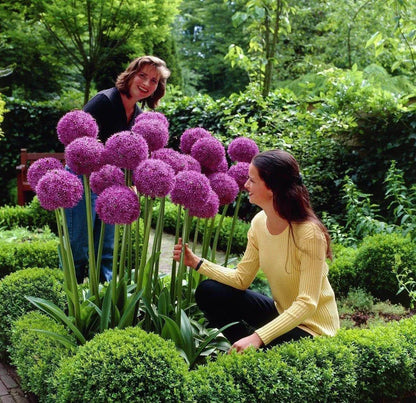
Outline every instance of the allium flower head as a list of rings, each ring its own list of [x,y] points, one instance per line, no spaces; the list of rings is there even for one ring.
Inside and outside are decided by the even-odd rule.
[[[125,179],[123,171],[119,167],[113,166],[115,165],[106,164],[97,171],[92,173],[90,177],[90,185],[93,192],[99,195],[107,188],[114,185],[121,185],[125,184]]]
[[[207,137],[212,137],[211,133],[205,129],[200,127],[196,127],[198,128],[194,128],[186,129],[183,133],[180,139],[180,150],[185,154],[190,154],[191,152],[192,147],[196,141],[202,138]]]
[[[104,145],[95,138],[87,137],[82,137],[72,141],[65,149],[65,159],[67,164],[72,171],[78,175],[88,175],[94,171],[98,170],[101,166],[101,155],[104,150]]]
[[[241,191],[245,189],[245,183],[247,182],[248,178],[249,163],[247,162],[236,162],[238,163],[233,165],[229,168],[228,173],[229,175],[234,178],[238,185],[240,190]]]
[[[132,128],[132,132],[141,136],[146,140],[150,152],[160,149],[166,146],[168,142],[169,137],[168,126],[162,120],[153,118],[141,118],[143,119],[136,120],[136,122]],[[145,113],[143,113],[137,117],[139,117]]]
[[[234,201],[239,191],[239,188],[236,181],[230,176],[226,173],[216,173],[209,176],[209,179],[212,190],[218,195],[219,199],[220,205],[225,205],[230,203]]]
[[[171,166],[175,170],[175,174],[181,171],[188,169],[188,164],[183,154],[182,154],[177,151],[170,148],[162,148],[155,151],[151,154],[151,158],[160,160],[166,163]]]
[[[206,199],[205,204],[195,205],[192,206],[189,211],[189,214],[195,217],[204,218],[213,218],[218,213],[219,209],[219,205],[220,205],[218,196],[212,189]]]
[[[97,197],[95,209],[101,220],[107,224],[130,224],[138,219],[140,212],[140,206],[137,194],[127,186],[123,185],[114,185],[107,188]]]
[[[175,184],[170,194],[172,202],[183,206],[188,209],[196,209],[200,205],[205,204],[207,195],[211,192],[210,184],[208,178],[204,175],[195,171],[181,171],[176,175]]]
[[[232,161],[247,162],[251,162],[252,159],[259,151],[257,144],[251,139],[243,137],[239,137],[230,142],[228,149],[228,154]]]
[[[220,172],[226,173],[228,170],[228,163],[225,157],[224,157],[222,161],[213,169],[206,167],[202,167],[202,169],[201,169],[204,174],[208,176],[215,173]]]
[[[142,120],[150,119],[154,119],[165,125],[168,129],[169,125],[169,121],[163,113],[152,111],[145,111],[147,112],[143,112],[136,117],[135,122],[136,123]]]
[[[54,170],[51,170],[41,177],[36,186],[36,193],[42,207],[48,210],[54,210],[58,208],[71,208],[77,205],[82,198],[84,190],[81,180],[74,174],[62,169],[58,169]]]
[[[219,140],[213,137],[204,137],[195,142],[191,150],[191,156],[195,158],[202,166],[212,170],[215,170],[225,157],[225,150],[223,146]]]
[[[29,184],[34,191],[37,184],[41,177],[49,171],[53,169],[64,169],[62,163],[58,159],[50,157],[42,158],[37,160],[33,163],[30,166],[27,173],[27,179]]]
[[[181,154],[187,163],[187,170],[191,170],[199,172],[201,172],[201,166],[199,162],[189,154]]]
[[[108,138],[105,144],[105,148],[102,159],[103,163],[114,165],[119,167],[133,170],[140,162],[148,158],[149,151],[147,142],[145,140],[142,136],[132,134],[130,131],[123,131],[114,134]]]
[[[66,146],[74,140],[78,138],[87,136],[88,137],[97,138],[98,134],[98,126],[95,120],[92,115],[88,113],[81,110],[75,110],[65,114],[59,121],[57,125],[57,129],[58,139]]]
[[[154,159],[148,159],[139,164],[133,172],[133,182],[139,193],[153,198],[158,197],[164,197],[168,195],[174,186],[175,178],[175,173],[172,167],[163,161]]]

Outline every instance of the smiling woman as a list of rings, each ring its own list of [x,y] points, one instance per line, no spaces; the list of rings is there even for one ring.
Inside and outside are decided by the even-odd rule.
[[[115,87],[101,91],[84,106],[83,110],[91,115],[95,120],[98,126],[98,139],[104,143],[116,133],[126,132],[129,134],[135,122],[136,117],[143,112],[137,104],[139,102],[142,108],[146,106],[151,109],[155,108],[165,93],[167,80],[170,75],[170,71],[163,60],[153,56],[142,56],[132,61],[125,70],[117,78]],[[68,226],[71,244],[78,281],[82,283],[88,264],[88,238],[85,230],[86,216],[86,208],[85,197],[74,208],[66,210]],[[114,238],[114,226],[106,224],[103,246],[101,265],[101,281],[110,281],[112,276],[112,261]],[[92,192],[91,199],[94,237],[99,237],[101,225],[101,221],[95,215],[95,203],[97,195]],[[98,239],[94,240],[98,245]]]

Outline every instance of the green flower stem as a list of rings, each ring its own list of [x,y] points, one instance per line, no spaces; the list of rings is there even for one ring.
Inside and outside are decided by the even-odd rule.
[[[175,296],[177,267],[177,263],[176,261],[172,259],[171,276],[170,291],[171,299],[171,303],[174,304],[175,300]],[[178,204],[177,209],[177,215],[175,231],[175,244],[177,244],[179,239],[180,228],[181,222],[182,206]]]
[[[193,241],[192,250],[194,252],[196,251],[197,241],[198,243],[199,227],[200,219],[199,216],[196,220],[196,223],[194,233],[194,237]]]
[[[225,256],[224,265],[225,267],[227,265],[231,249],[232,242],[234,234],[235,226],[236,223],[238,218],[238,213],[240,208],[243,192],[240,191],[237,198],[236,206],[234,212],[229,236],[227,242],[226,252]]]
[[[211,259],[214,263],[215,262],[215,258],[219,236],[223,221],[229,206],[228,204],[223,207],[223,208],[218,225],[216,229],[216,231],[212,247],[211,255]]]
[[[189,214],[189,210],[185,209],[184,220],[184,224],[182,230],[182,234],[183,250],[181,256],[176,284],[176,291],[175,296],[177,301],[176,320],[178,327],[180,328],[181,317],[182,305],[182,284],[186,268],[184,262],[184,252],[185,244],[188,243],[191,224],[192,222],[192,218]]]
[[[135,225],[135,262],[134,279],[134,283],[137,283],[138,278],[138,274],[140,262],[140,254],[139,250],[140,244],[140,217],[136,220]],[[131,274],[130,276],[130,283],[131,281]]]
[[[151,277],[153,276],[153,284],[152,288],[153,292],[152,299],[155,303],[156,295],[155,295],[157,287],[159,274],[159,258],[161,250],[161,246],[163,234],[164,218],[166,199],[165,197],[160,199],[159,212],[156,225],[153,243],[152,256],[154,261],[151,267],[153,268],[153,274],[150,270],[149,275],[149,286]]]
[[[97,282],[99,282],[100,273],[101,269],[101,265],[102,255],[104,240],[105,228],[105,224],[104,222],[100,220],[100,235],[98,247],[97,256],[96,266],[97,270]]]
[[[99,298],[97,276],[95,264],[94,238],[93,235],[92,211],[91,200],[91,192],[87,175],[83,175],[83,179],[85,194],[86,209],[87,223],[88,239],[89,267],[89,282],[91,294],[96,297],[97,305],[99,305]]]
[[[81,329],[81,310],[80,303],[78,295],[78,286],[76,276],[75,268],[72,251],[70,243],[69,234],[65,213],[63,209],[64,208],[60,208],[60,214],[62,218],[63,226],[63,237],[65,245],[64,248],[66,254],[68,258],[68,269],[69,273],[70,285],[69,292],[71,293],[74,307],[74,313],[75,323],[78,329]]]
[[[203,258],[207,258],[208,256],[209,249],[212,235],[213,229],[215,222],[215,217],[211,217],[213,218],[209,218],[205,219],[205,226],[203,238],[203,244],[201,256]]]
[[[112,297],[113,305],[116,306],[117,300],[117,268],[119,249],[120,228],[120,224],[115,224],[114,246],[113,252],[112,273],[112,278],[111,282],[112,286],[111,290],[112,292]]]
[[[129,275],[129,279],[131,277],[131,273],[133,266],[133,252],[131,238],[132,236],[131,225],[126,226],[126,233],[125,233],[127,248],[127,271]],[[125,179],[126,177],[126,183],[129,188],[133,187],[132,186],[132,171],[130,170],[126,170]]]
[[[145,223],[143,244],[142,247],[140,264],[137,283],[136,287],[136,291],[141,291],[143,284],[144,271],[146,264],[148,247],[150,235],[151,223],[152,212],[153,206],[153,199],[146,197],[145,208]]]
[[[63,227],[62,219],[60,216],[61,212],[59,209],[55,209],[55,214],[57,225],[59,240],[60,244],[59,245],[64,278],[64,285],[67,290],[71,290],[71,281],[68,257],[68,253],[65,246],[65,242],[63,234],[62,225]],[[71,296],[67,293],[69,316],[74,316],[74,305]],[[65,212],[62,213],[65,214]]]
[[[118,274],[120,282],[124,277],[125,271],[126,250],[127,245],[127,241],[128,225],[123,225],[123,229],[122,242],[120,253],[119,268]]]

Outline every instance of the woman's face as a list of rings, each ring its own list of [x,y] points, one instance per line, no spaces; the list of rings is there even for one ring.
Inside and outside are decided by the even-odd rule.
[[[153,94],[157,88],[159,83],[160,75],[156,67],[146,64],[142,68],[134,77],[131,81],[129,88],[130,95],[136,102],[141,100],[147,98]]]
[[[264,209],[268,205],[273,202],[273,192],[266,186],[265,182],[261,179],[259,175],[258,170],[254,165],[250,163],[249,168],[249,175],[248,179],[245,184],[245,188],[246,188],[249,194],[249,199],[250,203],[255,204],[260,207]]]

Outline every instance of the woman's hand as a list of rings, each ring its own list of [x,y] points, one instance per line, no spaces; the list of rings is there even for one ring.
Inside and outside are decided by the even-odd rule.
[[[182,238],[179,238],[178,243],[174,246],[173,255],[173,259],[178,262],[179,262],[181,258],[182,251],[184,248],[184,264],[187,266],[194,268],[196,267],[201,259],[196,255],[195,255],[189,247],[188,244],[183,245],[182,240]]]
[[[263,345],[263,341],[261,339],[257,334],[258,333],[254,333],[251,335],[243,338],[235,342],[231,347],[229,351],[229,354],[232,350],[236,350],[239,353],[241,353],[246,349],[251,346],[253,346],[257,349]]]

